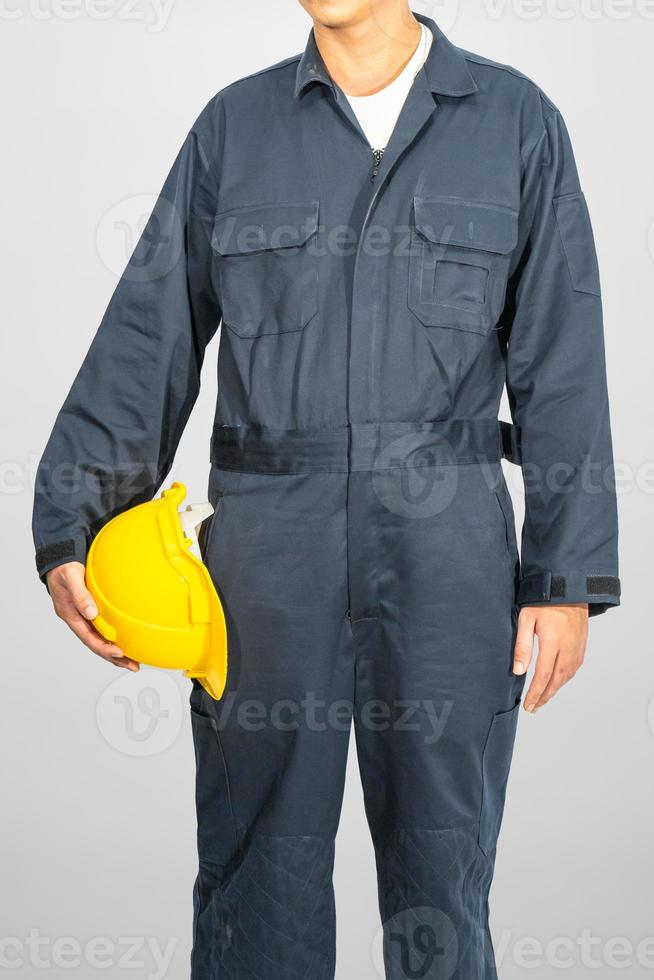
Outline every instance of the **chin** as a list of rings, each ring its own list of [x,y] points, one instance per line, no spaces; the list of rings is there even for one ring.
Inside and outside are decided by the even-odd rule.
[[[370,10],[370,0],[301,0],[302,5],[315,21],[328,28],[341,28],[353,25],[366,16]]]

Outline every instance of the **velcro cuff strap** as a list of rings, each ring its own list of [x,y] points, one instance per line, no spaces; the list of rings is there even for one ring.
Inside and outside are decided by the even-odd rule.
[[[616,577],[605,575],[593,575],[586,578],[587,591],[589,596],[610,596],[619,597],[621,593],[620,579]]]
[[[76,554],[76,543],[74,539],[66,539],[52,544],[37,550],[35,558],[38,572],[52,562],[57,562],[67,558],[73,559]]]
[[[540,602],[553,602],[565,600],[569,602],[584,602],[593,603],[596,599],[607,598],[619,598],[621,592],[619,578],[608,575],[595,575],[587,576],[572,572],[567,575],[555,575],[549,572],[527,574],[521,581],[517,598],[518,605]]]

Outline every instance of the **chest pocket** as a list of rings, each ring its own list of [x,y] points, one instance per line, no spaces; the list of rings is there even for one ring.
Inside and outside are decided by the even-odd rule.
[[[410,308],[423,324],[485,334],[497,323],[503,308],[510,257],[517,243],[517,213],[510,208],[450,198],[414,198],[414,219],[410,249],[408,302]]]
[[[319,202],[260,204],[221,212],[215,218],[211,246],[218,256],[218,271],[224,324],[241,338],[253,338],[302,331],[318,312],[318,261],[316,249],[311,247],[318,230]]]

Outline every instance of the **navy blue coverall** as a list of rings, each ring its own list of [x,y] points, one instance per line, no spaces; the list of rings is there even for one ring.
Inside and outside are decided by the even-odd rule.
[[[217,407],[211,447],[210,498],[216,509],[205,538],[205,558],[226,609],[231,663],[227,694],[219,704],[195,687],[190,698],[196,751],[200,865],[195,895],[194,980],[330,980],[334,972],[333,856],[352,720],[376,856],[387,976],[491,980],[495,970],[487,923],[487,901],[523,682],[510,669],[517,611],[524,604],[588,602],[593,615],[619,602],[616,516],[598,272],[589,218],[563,119],[549,100],[524,75],[454,47],[429,19],[435,39],[379,166],[341,90],[330,80],[312,34],[305,53],[237,82],[212,99],[191,130],[55,425],[39,470],[34,525],[39,573],[84,556],[95,533],[111,516],[154,495],[167,473],[197,393],[204,349],[221,322]],[[526,514],[519,562],[511,503],[499,464],[503,456],[524,466]],[[506,384],[514,424],[498,423],[498,407]]]

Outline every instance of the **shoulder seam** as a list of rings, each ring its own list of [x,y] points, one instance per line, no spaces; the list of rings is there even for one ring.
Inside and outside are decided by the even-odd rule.
[[[252,72],[247,75],[235,80],[219,91],[218,95],[223,94],[239,84],[248,80],[273,71],[280,70],[294,63],[299,63],[303,54],[297,54],[272,65]]]
[[[543,137],[547,137],[548,131],[545,124],[545,120],[543,117],[543,131],[538,136],[530,147],[521,154],[521,158],[524,166],[526,166],[527,161],[536,148]],[[552,108],[552,112],[548,118],[556,117],[561,118],[559,110],[550,104],[549,100],[545,99],[548,105]]]
[[[467,51],[462,51],[465,60],[469,61],[482,67],[486,67],[508,73],[525,82],[540,92],[539,86],[526,75],[518,70],[509,65],[491,61]]]
[[[465,60],[477,65],[505,72],[525,82],[530,88],[536,92],[543,103],[554,113],[560,113],[555,104],[551,101],[538,84],[522,72],[509,65],[491,61],[460,48]]]

